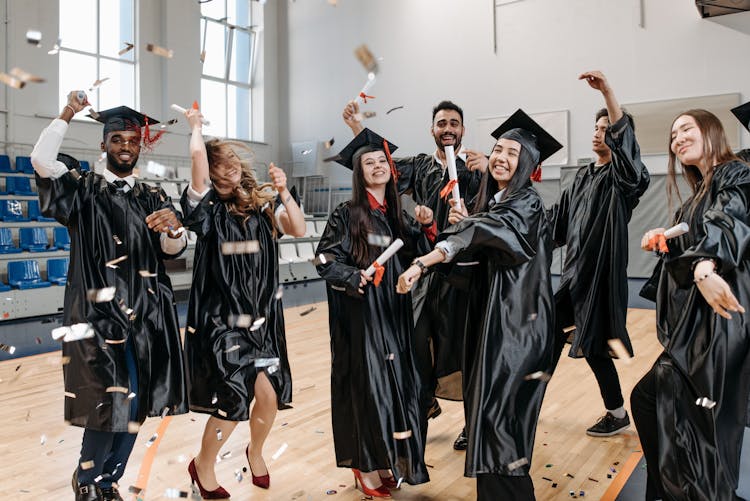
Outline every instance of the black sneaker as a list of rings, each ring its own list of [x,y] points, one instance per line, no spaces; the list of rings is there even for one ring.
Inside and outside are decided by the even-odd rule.
[[[615,435],[626,429],[630,426],[630,420],[627,411],[623,418],[619,419],[617,418],[609,412],[608,412],[603,416],[592,426],[586,430],[587,435],[597,437],[606,437]]]
[[[468,445],[468,441],[466,435],[465,429],[464,427],[456,439],[453,444],[453,448],[456,450],[463,451],[467,449]]]
[[[116,487],[113,486],[108,488],[101,488],[102,501],[124,501]]]
[[[431,406],[428,411],[427,415],[427,419],[433,419],[437,417],[441,414],[442,410],[437,399],[433,398]]]
[[[76,468],[73,474],[71,483],[75,496],[75,501],[100,501],[102,500],[100,491],[96,484],[92,484],[78,485],[78,468]]]

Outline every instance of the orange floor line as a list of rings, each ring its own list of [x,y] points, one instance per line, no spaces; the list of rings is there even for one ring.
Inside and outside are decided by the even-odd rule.
[[[619,472],[601,498],[600,501],[615,501],[620,492],[643,456],[642,452],[638,451],[632,453],[623,465]]]
[[[155,433],[156,438],[144,455],[139,471],[136,482],[133,486],[137,492],[132,492],[132,501],[141,501],[145,499],[145,493],[154,460],[160,443],[173,416],[165,416],[161,421]]]

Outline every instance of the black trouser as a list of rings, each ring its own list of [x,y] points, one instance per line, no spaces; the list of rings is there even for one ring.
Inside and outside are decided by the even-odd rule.
[[[656,378],[654,365],[643,377],[634,388],[631,394],[631,410],[642,448],[647,464],[647,478],[646,501],[655,500],[663,497],[663,490],[660,478],[659,467],[658,426],[656,407]]]
[[[586,360],[595,376],[606,409],[613,410],[622,407],[624,403],[619,378],[612,358],[607,355],[599,355],[585,356]],[[562,330],[574,324],[573,306],[568,294],[562,294],[556,298],[556,324],[555,328],[556,336],[553,370],[556,366],[566,344],[567,336]]]
[[[511,476],[496,474],[479,474],[477,477],[477,501],[496,501],[500,500],[527,501],[531,501],[535,500],[534,489],[532,480],[529,475],[521,476]]]

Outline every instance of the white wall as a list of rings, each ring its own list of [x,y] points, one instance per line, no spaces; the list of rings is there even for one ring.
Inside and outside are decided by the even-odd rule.
[[[0,24],[0,71],[7,71],[16,65],[47,80],[45,84],[27,84],[24,89],[14,90],[0,84],[0,141],[25,144],[27,149],[34,144],[42,129],[60,112],[58,101],[58,59],[46,53],[58,36],[58,2],[54,0],[0,0],[0,19],[5,19],[6,7],[8,23]],[[138,24],[136,40],[138,64],[139,106],[142,111],[164,121],[178,116],[169,107],[172,102],[187,106],[200,96],[200,11],[198,2],[183,0],[139,0],[138,5]],[[274,25],[262,35],[264,48],[271,57],[264,57],[264,64],[258,67],[257,90],[253,95],[253,125],[261,140],[252,144],[258,163],[263,164],[278,158],[278,110],[276,49],[277,45],[276,22],[276,4],[270,1],[264,8],[264,17]],[[74,120],[62,148],[98,148],[101,138],[101,125]],[[154,153],[187,157],[188,131],[184,119],[175,128],[173,133],[165,135]],[[146,43],[153,43],[175,50],[172,60],[156,57],[145,50]],[[32,28],[43,32],[43,49],[26,43],[25,32]],[[254,2],[253,9],[259,9],[260,5]],[[80,29],[95,29],[83,25]],[[12,156],[20,152],[8,151]],[[4,126],[7,117],[8,127]]]
[[[467,130],[465,145],[487,148],[490,143],[472,134],[478,118],[508,114],[521,107],[530,112],[570,109],[570,164],[578,158],[591,156],[590,143],[594,112],[603,105],[599,94],[577,79],[578,74],[591,68],[605,71],[621,102],[635,102],[736,92],[750,100],[750,29],[750,13],[733,14],[731,23],[700,19],[693,2],[682,0],[653,0],[645,3],[645,28],[638,27],[640,0],[522,0],[497,8],[497,55],[493,54],[493,2],[484,0],[341,0],[335,8],[323,0],[288,2],[285,21],[288,32],[289,113],[287,142],[336,137],[336,151],[352,136],[340,118],[342,106],[360,90],[366,74],[352,53],[355,47],[365,42],[376,55],[383,58],[373,94],[378,97],[366,106],[379,114],[365,124],[389,136],[407,154],[434,150],[434,144],[428,132],[432,105],[448,97],[464,108]],[[663,157],[645,159],[651,170],[662,173],[665,164]],[[343,182],[351,175],[342,168],[334,167],[334,177]],[[406,107],[386,116],[385,111],[400,104]],[[750,135],[743,131],[742,144],[750,147]]]

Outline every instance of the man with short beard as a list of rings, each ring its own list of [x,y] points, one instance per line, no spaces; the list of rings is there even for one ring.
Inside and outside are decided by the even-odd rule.
[[[626,313],[628,301],[627,261],[628,257],[628,226],[633,210],[650,183],[650,178],[646,167],[641,160],[632,117],[623,112],[605,76],[599,71],[584,72],[579,78],[601,93],[607,106],[596,114],[592,145],[597,161],[579,169],[571,185],[564,190],[559,201],[552,209],[553,239],[556,246],[567,246],[560,286],[555,295],[557,340],[555,350],[555,365],[567,340],[571,342],[569,357],[586,359],[598,383],[606,412],[586,433],[591,436],[604,437],[616,434],[627,428],[630,424],[609,342],[615,340],[632,356],[633,352],[626,328]]]
[[[83,91],[73,91],[59,116],[42,133],[31,154],[42,212],[68,228],[71,238],[70,261],[63,311],[63,347],[65,395],[65,420],[84,429],[79,463],[73,474],[72,484],[76,501],[122,501],[116,483],[123,474],[140,426],[146,417],[187,412],[186,387],[176,309],[171,285],[163,260],[176,257],[184,250],[187,242],[171,201],[162,190],[139,182],[132,174],[141,150],[141,142],[151,145],[146,123],[158,123],[125,106],[93,114],[104,126],[101,150],[106,153],[107,165],[103,174],[71,170],[56,158],[71,119],[89,104]]]
[[[452,400],[461,400],[461,364],[463,349],[463,335],[467,309],[466,292],[448,283],[445,276],[434,273],[420,281],[413,293],[415,328],[415,345],[417,370],[423,382],[424,391],[421,400],[424,410],[424,434],[427,430],[426,421],[437,416],[442,412],[435,396]],[[459,190],[463,200],[471,202],[477,194],[482,175],[487,170],[488,160],[483,154],[463,147],[461,143],[464,132],[462,108],[449,101],[442,101],[433,108],[430,132],[437,147],[433,153],[393,159],[398,173],[398,188],[400,194],[408,194],[418,206],[427,206],[432,210],[438,232],[449,226],[448,217],[450,206],[448,199],[440,196],[441,189],[449,183],[445,150],[445,146],[454,146]],[[343,112],[343,118],[355,136],[364,129],[359,119],[359,105],[355,102],[349,102]],[[455,450],[466,450],[467,444],[464,429],[454,443]]]

